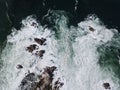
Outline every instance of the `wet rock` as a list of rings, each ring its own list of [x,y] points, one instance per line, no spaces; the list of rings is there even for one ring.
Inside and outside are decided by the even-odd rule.
[[[43,57],[43,55],[45,52],[45,50],[42,50],[38,51],[34,54],[40,57]]]
[[[47,72],[52,78],[53,74],[52,74],[56,69],[56,67],[54,66],[50,67],[46,67],[44,70],[44,72]]]
[[[39,89],[42,90],[52,90],[52,87],[51,86],[53,78],[49,76],[50,75],[46,72],[44,72],[40,77],[40,81],[38,83],[37,87],[41,88]]]
[[[106,89],[111,89],[110,84],[106,82],[107,83],[103,83],[103,87]]]
[[[32,44],[34,45],[29,45],[31,46],[27,47],[27,51],[31,52],[31,53],[36,49],[37,45],[36,44]]]
[[[35,82],[37,79],[34,73],[30,73],[26,76],[25,76],[21,82],[20,87],[19,85],[19,90],[34,90],[36,87],[36,82]]]
[[[93,32],[94,31],[96,30],[92,27],[90,26],[89,25],[89,30]]]
[[[18,69],[22,69],[23,67],[23,66],[19,64],[15,67]]]
[[[46,39],[44,38],[38,39],[40,38],[34,38],[35,42],[36,42],[41,45],[45,45],[45,43]]]
[[[54,66],[51,67],[46,67],[44,70],[44,71],[40,77],[40,82],[39,80],[38,86],[40,89],[41,90],[60,90],[60,87],[64,86],[62,85],[64,84],[59,81],[61,79],[57,80],[53,85],[52,82],[54,78],[53,79],[54,74],[53,73],[56,69],[56,67]]]
[[[54,66],[50,67],[46,67],[43,72],[42,74],[41,72],[41,74],[37,76],[37,79],[36,76],[34,73],[29,73],[26,77],[25,75],[25,79],[24,77],[23,79],[19,87],[20,87],[19,90],[60,90],[60,87],[64,86],[62,85],[64,84],[60,82],[60,77],[53,85],[54,74],[53,74],[56,69],[56,67]]]

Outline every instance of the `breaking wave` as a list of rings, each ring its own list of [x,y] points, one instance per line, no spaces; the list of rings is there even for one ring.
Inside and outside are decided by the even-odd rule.
[[[20,30],[12,29],[12,33],[7,36],[7,42],[5,47],[2,51],[1,58],[3,65],[0,71],[0,90],[107,90],[120,90],[120,75],[119,71],[120,71],[119,59],[120,41],[120,35],[116,29],[107,29],[105,25],[101,23],[98,17],[94,15],[89,15],[84,21],[80,22],[77,26],[69,25],[69,19],[66,13],[62,11],[53,11],[44,17],[48,22],[52,25],[51,28],[47,27],[47,24],[43,26],[40,23],[34,16],[28,16],[26,19],[22,20],[22,25]]]

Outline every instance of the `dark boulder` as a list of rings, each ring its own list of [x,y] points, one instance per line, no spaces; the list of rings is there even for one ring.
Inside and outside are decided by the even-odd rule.
[[[32,44],[34,45],[29,45],[31,46],[27,47],[27,51],[31,52],[31,53],[36,49],[37,45],[36,44]]]
[[[90,26],[89,25],[89,30],[93,32],[94,31],[96,30],[92,27]]]
[[[35,42],[36,42],[41,45],[44,45],[46,40],[45,38],[40,38],[42,39],[37,38],[34,38]]]
[[[34,73],[30,73],[26,76],[25,76],[21,82],[20,87],[19,85],[19,90],[35,90],[36,86],[36,82],[34,81],[37,81],[37,78]]]
[[[106,82],[107,83],[103,83],[103,87],[106,89],[111,89],[110,84]]]

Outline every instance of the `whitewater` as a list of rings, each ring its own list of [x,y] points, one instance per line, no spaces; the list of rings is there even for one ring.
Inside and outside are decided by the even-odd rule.
[[[120,78],[118,72],[119,74],[119,60],[118,51],[120,43],[120,37],[118,31],[115,29],[108,29],[99,19],[99,18],[94,15],[89,15],[84,21],[80,22],[77,26],[73,26],[73,25],[68,26],[68,21],[69,23],[68,17],[66,17],[66,15],[60,13],[52,12],[53,16],[49,16],[49,18],[54,17],[54,26],[55,30],[46,26],[42,26],[38,20],[34,17],[31,15],[21,21],[22,25],[20,30],[16,30],[15,28],[12,29],[12,33],[11,34],[7,36],[7,39],[5,47],[2,51],[1,56],[1,61],[3,62],[3,66],[0,70],[0,90],[32,90],[30,89],[20,89],[20,86],[21,82],[26,75],[30,73],[35,73],[36,76],[41,74],[44,72],[44,68],[49,67],[55,66],[57,68],[54,72],[53,80],[51,84],[54,84],[56,80],[60,79],[60,82],[65,83],[60,88],[55,90],[120,90]],[[35,42],[34,38],[45,38],[46,40],[44,45],[41,45],[36,42]],[[27,47],[34,44],[37,45],[37,49],[33,50],[33,52],[31,53],[27,51]],[[42,57],[39,57],[35,55],[38,50],[44,50],[45,52]],[[110,84],[109,88],[105,88],[102,83],[108,83]],[[17,64],[18,65],[22,65],[24,67],[21,69],[16,68]],[[112,65],[115,63],[113,62],[118,62],[117,65]],[[114,52],[118,54],[111,53],[114,51]],[[111,47],[113,47],[113,51],[112,51]],[[41,89],[35,89],[38,90],[43,90]],[[38,80],[37,78],[36,83]],[[108,50],[109,52],[106,51]]]

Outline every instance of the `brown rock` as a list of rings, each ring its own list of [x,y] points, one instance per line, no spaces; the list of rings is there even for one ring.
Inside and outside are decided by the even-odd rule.
[[[32,45],[31,45],[28,47],[27,48],[28,51],[32,53],[36,48],[37,46],[38,45],[34,44]]]
[[[110,84],[106,82],[107,83],[103,83],[103,87],[106,89],[111,89]]]
[[[54,78],[52,77],[54,76],[53,73],[56,69],[56,67],[54,66],[51,67],[46,67],[44,70],[44,71],[40,77],[40,82],[39,80],[38,86],[40,89],[41,90],[60,90],[60,87],[64,86],[62,85],[64,84],[60,82],[60,77],[53,85],[52,82]]]
[[[21,90],[60,90],[60,87],[64,86],[62,85],[64,84],[60,82],[60,78],[58,78],[58,79],[53,85],[53,79],[54,79],[53,75],[54,77],[53,73],[56,69],[56,67],[54,66],[50,67],[46,67],[41,75],[40,75],[36,77],[37,76],[33,73],[29,73],[29,74],[25,76],[25,79],[24,77],[19,87],[20,89]]]
[[[41,45],[44,45],[44,42],[47,40],[44,38],[40,38],[42,39],[36,38],[34,38],[35,42],[36,42]]]
[[[47,72],[52,78],[53,74],[52,74],[56,69],[56,67],[54,66],[50,67],[46,67],[44,70],[44,72]]]

